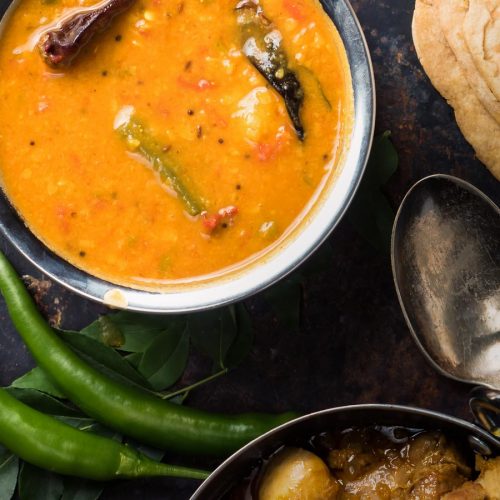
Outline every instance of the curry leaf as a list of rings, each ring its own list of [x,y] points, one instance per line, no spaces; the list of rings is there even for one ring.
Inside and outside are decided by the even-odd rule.
[[[116,348],[121,348],[125,343],[125,337],[120,327],[113,322],[110,316],[100,316],[97,321],[100,331],[100,341],[104,344],[111,347]]]
[[[87,417],[77,417],[59,416],[54,417],[60,421],[70,426],[86,432],[90,432],[101,436],[113,439],[121,442],[123,438],[122,435],[97,422],[91,418]]]
[[[74,416],[82,416],[80,411],[49,395],[34,389],[9,387],[5,389],[13,396],[20,401],[37,410],[51,415]]]
[[[214,310],[201,313],[195,315],[189,319],[189,329],[192,341],[196,348],[210,356],[214,363],[216,369],[225,368],[225,358],[230,347],[237,335],[237,329],[234,311],[234,307],[230,306],[222,309]]]
[[[168,358],[160,369],[148,379],[154,389],[159,390],[163,390],[172,386],[181,376],[186,366],[189,354],[189,332],[186,327],[173,353]]]
[[[52,473],[48,472],[24,462],[23,462],[20,469],[18,484],[18,491],[20,500],[59,500],[63,492],[63,484],[62,477]]]
[[[127,360],[128,364],[129,362],[134,368],[138,369],[138,368],[143,356],[143,352],[134,352],[123,357]]]
[[[175,404],[181,405],[185,402],[184,401],[189,393],[189,391],[187,391],[176,395],[172,397],[163,397],[163,399],[168,399],[168,401]]]
[[[171,323],[170,327],[152,341],[144,353],[139,364],[139,370],[148,380],[153,388],[157,390],[162,390],[169,387],[176,382],[184,370],[187,362],[189,351],[189,332],[184,321],[177,321]]]
[[[104,331],[105,325],[110,329],[116,327],[122,336],[123,342],[119,349],[128,352],[143,352],[155,337],[162,333],[169,325],[171,321],[171,317],[152,315],[124,311],[107,316],[107,323],[98,320],[82,330],[83,334],[89,336],[102,343],[106,343],[106,335]],[[114,336],[118,335],[115,331]]]
[[[189,318],[188,319],[188,326],[190,333],[191,340],[196,349],[208,355],[219,367],[220,363],[219,339],[220,333],[220,314],[219,310],[211,310],[196,314]]]
[[[390,133],[386,132],[374,139],[374,140],[366,171],[348,213],[348,219],[360,234],[378,250],[385,253],[389,251],[392,226],[395,214],[388,200],[381,189],[395,172],[398,165],[398,155],[389,139]]]
[[[14,493],[17,481],[19,465],[19,461],[18,458],[0,444],[0,500],[10,500]]]
[[[72,427],[77,428],[81,430],[86,430],[92,426],[95,422],[92,418],[84,416],[72,417],[74,416],[54,416],[58,420]]]
[[[63,481],[64,487],[64,491],[61,500],[96,500],[100,497],[103,490],[103,483],[72,477],[65,477]]]
[[[236,322],[236,315],[234,306],[229,306],[226,310],[227,312],[221,315],[220,322],[219,351],[219,363],[221,368],[226,368],[226,357],[237,336],[238,332]]]
[[[302,296],[302,280],[299,274],[294,274],[281,282],[273,286],[264,292],[264,297],[270,305],[279,324],[291,332],[298,332],[300,327]]]
[[[113,349],[104,345],[93,339],[77,333],[69,332],[59,332],[62,339],[79,355],[86,361],[100,371],[107,374],[112,374],[113,378],[123,381],[126,380],[149,390],[150,386],[146,379],[117,352]]]
[[[224,363],[227,368],[231,368],[239,364],[246,356],[250,351],[252,347],[254,338],[254,334],[249,314],[243,303],[239,303],[234,306],[236,325],[236,335],[228,349],[224,359]]]
[[[64,399],[65,395],[57,388],[43,370],[39,367],[35,367],[29,372],[12,382],[11,387],[34,389],[48,394],[57,398]]]
[[[79,333],[87,337],[89,337],[107,346],[119,349],[125,344],[126,340],[121,328],[113,320],[114,314],[100,316],[93,322],[84,328],[79,332],[70,332],[73,333]]]
[[[126,438],[126,444],[137,450],[152,459],[159,462],[162,460],[165,455],[165,451],[145,445],[131,438]]]

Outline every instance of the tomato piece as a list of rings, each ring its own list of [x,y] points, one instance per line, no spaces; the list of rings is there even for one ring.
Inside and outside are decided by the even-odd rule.
[[[266,161],[272,158],[273,158],[277,148],[276,145],[271,144],[267,143],[257,143],[256,148],[257,158],[261,161]]]
[[[235,206],[230,206],[219,209],[215,214],[205,211],[201,213],[201,220],[204,228],[206,232],[210,234],[215,231],[221,226],[225,227],[233,222],[233,218],[237,215],[239,209]]]
[[[201,220],[204,228],[210,233],[214,231],[218,226],[222,217],[218,214],[209,214],[209,213],[205,211],[201,213]]]
[[[254,145],[256,155],[259,160],[264,162],[274,158],[278,152],[282,149],[289,140],[290,136],[288,131],[282,126],[271,142],[259,142]]]
[[[304,7],[300,0],[283,0],[283,5],[285,9],[289,14],[293,18],[298,21],[303,21],[307,18],[304,12]]]

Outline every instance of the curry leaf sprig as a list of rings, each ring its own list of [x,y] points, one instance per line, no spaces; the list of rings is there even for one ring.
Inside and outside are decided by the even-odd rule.
[[[103,374],[124,384],[135,386],[159,394],[181,405],[189,391],[225,373],[243,359],[252,346],[253,334],[249,316],[244,306],[240,304],[217,311],[198,315],[173,317],[155,316],[124,312],[101,317],[80,332],[58,331],[59,335],[76,354]],[[77,497],[81,500],[95,500],[101,495],[103,484],[88,480],[62,476],[42,470],[20,460],[8,450],[0,446],[0,500],[10,500],[16,489],[21,500],[33,498],[32,492],[43,495],[44,500],[65,500]],[[35,409],[52,416],[76,428],[130,443],[119,434],[108,429],[85,415],[70,403],[40,367],[36,367],[13,382],[7,391],[17,399]],[[190,345],[195,345],[212,359],[214,371],[202,380],[181,388],[171,389],[185,370]],[[160,461],[164,452],[139,445],[135,442],[131,443],[146,455]]]

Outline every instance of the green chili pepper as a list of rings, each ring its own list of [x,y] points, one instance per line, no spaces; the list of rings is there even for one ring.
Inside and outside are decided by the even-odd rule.
[[[301,120],[300,113],[304,98],[304,91],[296,74],[290,67],[287,55],[283,47],[282,36],[275,26],[265,15],[262,8],[257,0],[242,0],[236,5],[237,22],[241,29],[243,37],[242,51],[248,59],[283,99],[298,138],[303,142],[305,135],[304,128]]]
[[[122,477],[129,478],[160,476],[167,476],[200,479],[204,479],[209,475],[205,471],[169,465],[154,461],[136,450],[111,439],[76,429],[50,416],[33,409],[16,399],[0,387],[0,442],[11,451],[29,463],[57,473],[104,481]]]
[[[39,312],[20,279],[4,255],[0,251],[0,290],[4,297],[12,321],[38,364],[69,399],[90,416],[109,427],[149,445],[177,452],[220,456],[227,455],[261,434],[297,416],[291,412],[277,415],[254,413],[231,415],[214,414],[172,403],[134,387],[124,385],[107,377],[88,365],[69,348],[49,326]]]
[[[163,148],[145,127],[141,121],[134,116],[130,115],[127,119],[116,128],[117,132],[128,141],[132,148],[147,160],[155,171],[159,174],[163,181],[167,181],[182,201],[188,213],[193,216],[200,214],[205,209],[202,203],[193,196],[181,179],[179,173],[179,169],[167,155]]]

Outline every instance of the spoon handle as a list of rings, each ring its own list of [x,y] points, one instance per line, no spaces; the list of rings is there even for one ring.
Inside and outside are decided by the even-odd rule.
[[[500,420],[500,392],[482,387],[477,387],[473,389],[469,402],[470,408],[477,422],[487,431],[495,437],[500,439],[500,428],[497,424]]]

